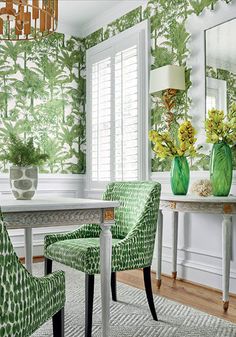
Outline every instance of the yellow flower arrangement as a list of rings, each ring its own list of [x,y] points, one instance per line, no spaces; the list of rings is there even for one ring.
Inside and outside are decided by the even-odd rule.
[[[217,143],[221,141],[222,141],[230,145],[233,145],[236,141],[236,103],[233,103],[229,112],[226,116],[223,111],[216,109],[212,109],[208,111],[208,118],[206,119],[205,126],[206,134],[208,143]]]
[[[197,139],[195,138],[196,132],[192,125],[190,121],[184,121],[179,127],[178,132],[177,139],[173,139],[168,132],[159,132],[155,130],[151,130],[149,133],[149,138],[153,144],[153,149],[157,156],[162,160],[168,157],[184,156],[188,156],[193,157],[197,154],[196,150],[195,145]]]

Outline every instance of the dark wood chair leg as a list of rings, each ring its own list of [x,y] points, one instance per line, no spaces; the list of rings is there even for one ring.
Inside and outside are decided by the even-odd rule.
[[[64,308],[63,308],[53,316],[53,337],[64,337]]]
[[[151,278],[151,268],[149,267],[147,267],[143,269],[144,282],[145,286],[146,293],[147,299],[152,316],[155,321],[159,321],[158,320],[154,304],[152,289]]]
[[[85,274],[85,337],[91,337],[92,335],[92,324],[93,308],[94,288],[94,275]]]
[[[44,270],[45,276],[52,273],[52,260],[45,257],[44,266]]]
[[[117,294],[116,279],[116,272],[112,272],[111,277],[111,286],[112,296],[112,300],[116,302],[117,300]]]

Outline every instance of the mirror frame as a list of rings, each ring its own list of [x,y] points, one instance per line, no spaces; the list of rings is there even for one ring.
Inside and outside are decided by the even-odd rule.
[[[214,9],[212,10],[208,8],[204,9],[202,13],[198,16],[196,14],[192,14],[187,20],[186,25],[187,32],[190,33],[190,38],[187,46],[190,52],[190,55],[187,61],[187,67],[191,69],[190,79],[192,83],[188,94],[191,101],[190,111],[189,112],[193,119],[193,122],[198,131],[198,137],[201,142],[205,137],[204,125],[206,109],[206,91],[205,68],[206,63],[205,48],[205,31],[219,25],[231,20],[236,19],[236,1],[233,0],[232,2],[227,4],[224,0],[219,0],[215,5]]]

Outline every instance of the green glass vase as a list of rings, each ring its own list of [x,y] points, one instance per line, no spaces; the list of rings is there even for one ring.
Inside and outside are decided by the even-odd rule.
[[[182,156],[177,156],[172,159],[171,173],[171,188],[174,195],[186,195],[188,191],[189,184],[190,172],[189,165],[186,157]]]
[[[212,185],[212,192],[214,196],[228,196],[231,188],[232,182],[233,165],[232,162],[232,154],[231,149],[229,145],[222,141],[213,145],[211,154],[210,167],[210,178]]]

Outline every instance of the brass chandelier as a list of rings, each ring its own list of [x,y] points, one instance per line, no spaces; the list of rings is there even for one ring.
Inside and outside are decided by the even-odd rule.
[[[47,36],[52,33],[57,29],[58,17],[58,0],[0,0],[0,40],[30,40],[39,38]]]

